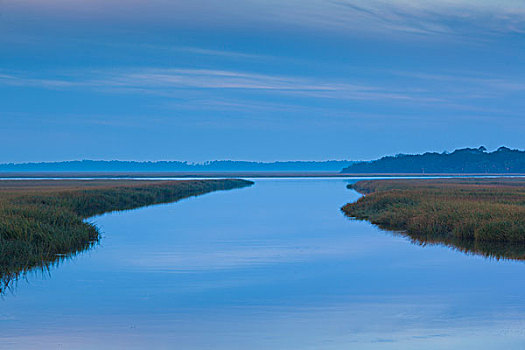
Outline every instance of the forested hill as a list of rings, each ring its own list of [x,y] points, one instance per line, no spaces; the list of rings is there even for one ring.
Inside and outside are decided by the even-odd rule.
[[[393,174],[397,173],[402,174],[442,174],[446,173],[453,174],[520,174],[525,173],[525,151],[513,150],[506,147],[501,147],[493,152],[487,152],[484,146],[479,148],[472,148],[458,149],[451,153],[428,153],[417,155],[411,155],[401,154],[394,156],[387,156],[375,161],[355,163],[343,169],[341,173],[370,174]]]
[[[48,162],[38,163],[20,163],[0,164],[0,172],[265,172],[339,172],[344,167],[348,166],[354,162],[350,161],[338,160],[322,161],[290,161],[268,162],[241,161],[221,160],[198,163],[192,163],[180,161],[148,161],[144,162],[132,161],[106,161],[82,160],[80,161]]]

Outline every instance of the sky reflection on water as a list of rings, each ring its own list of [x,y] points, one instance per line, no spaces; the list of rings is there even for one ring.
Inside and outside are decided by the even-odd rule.
[[[524,263],[515,261],[499,261],[464,254],[442,246],[416,246],[406,238],[392,235],[364,222],[347,219],[338,209],[345,203],[358,198],[356,193],[345,188],[347,179],[260,179],[250,188],[209,194],[175,203],[104,215],[93,219],[102,230],[103,237],[99,246],[51,270],[48,276],[33,274],[18,282],[15,290],[0,301],[0,349],[72,348],[77,349],[172,349],[439,349],[462,348],[491,349],[522,349],[525,343]]]

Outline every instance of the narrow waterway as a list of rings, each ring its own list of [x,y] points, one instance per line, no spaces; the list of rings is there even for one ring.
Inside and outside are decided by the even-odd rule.
[[[462,253],[443,246],[419,246],[367,223],[346,218],[339,210],[342,205],[359,197],[356,192],[346,189],[347,179],[257,179],[254,186],[238,190],[212,193],[170,204],[108,214],[91,219],[101,228],[103,235],[100,245],[43,273],[34,272],[20,281],[0,301],[0,349],[6,349],[254,349],[525,349],[525,263],[515,261],[499,261]]]

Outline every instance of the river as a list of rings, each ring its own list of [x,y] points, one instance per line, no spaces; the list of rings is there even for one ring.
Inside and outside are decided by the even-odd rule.
[[[346,188],[347,179],[284,179],[255,179],[256,184],[250,188],[208,194],[174,203],[106,214],[90,219],[101,229],[102,237],[99,245],[44,272],[35,271],[17,282],[0,301],[0,349],[11,349],[251,349],[518,349],[525,349],[525,266],[523,262],[491,259],[462,253],[444,246],[412,244],[409,239],[383,231],[366,222],[349,219],[340,212],[341,206],[358,198],[359,194]]]

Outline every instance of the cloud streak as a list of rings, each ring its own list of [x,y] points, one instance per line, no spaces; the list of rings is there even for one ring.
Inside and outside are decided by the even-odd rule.
[[[84,71],[68,75],[61,74],[59,78],[36,77],[32,75],[9,72],[0,74],[0,86],[40,88],[65,91],[78,89],[87,90],[105,94],[146,94],[169,98],[176,98],[188,101],[207,100],[203,96],[218,98],[257,99],[264,102],[264,96],[287,98],[290,105],[292,97],[297,104],[304,99],[314,99],[338,102],[351,101],[375,101],[392,103],[439,105],[470,105],[464,101],[498,97],[525,91],[525,82],[499,77],[479,77],[475,76],[397,71],[383,73],[382,79],[374,78],[358,78],[356,83],[348,82],[349,78],[336,80],[331,79],[256,73],[242,71],[211,69],[166,68],[135,68],[137,69]],[[387,84],[383,81],[387,77],[386,81],[394,81]]]
[[[476,33],[525,33],[525,2],[515,0],[421,0],[417,1],[401,0],[291,0],[280,1],[274,0],[247,0],[240,2],[232,0],[224,0],[220,2],[213,0],[181,0],[170,2],[159,0],[110,1],[50,0],[45,2],[34,0],[7,0],[4,5],[5,11],[22,17],[33,14],[39,14],[43,21],[60,18],[69,19],[96,20],[109,23],[113,22],[135,24],[170,23],[175,26],[233,27],[237,28],[256,27],[263,28],[267,26],[311,28],[318,30],[334,30],[347,33],[399,33],[415,35],[450,35]]]
[[[48,89],[90,88],[105,92],[124,93],[147,93],[168,96],[179,94],[181,90],[190,91],[197,90],[232,91],[250,93],[276,94],[310,98],[354,100],[430,101],[436,101],[437,99],[417,95],[414,91],[402,90],[363,84],[353,84],[316,79],[278,75],[271,75],[224,70],[175,68],[171,69],[159,69],[148,68],[144,69],[117,72],[109,71],[98,71],[88,74],[89,78],[80,78],[73,76],[63,80],[31,77],[9,74],[0,74],[0,85],[38,87]]]

